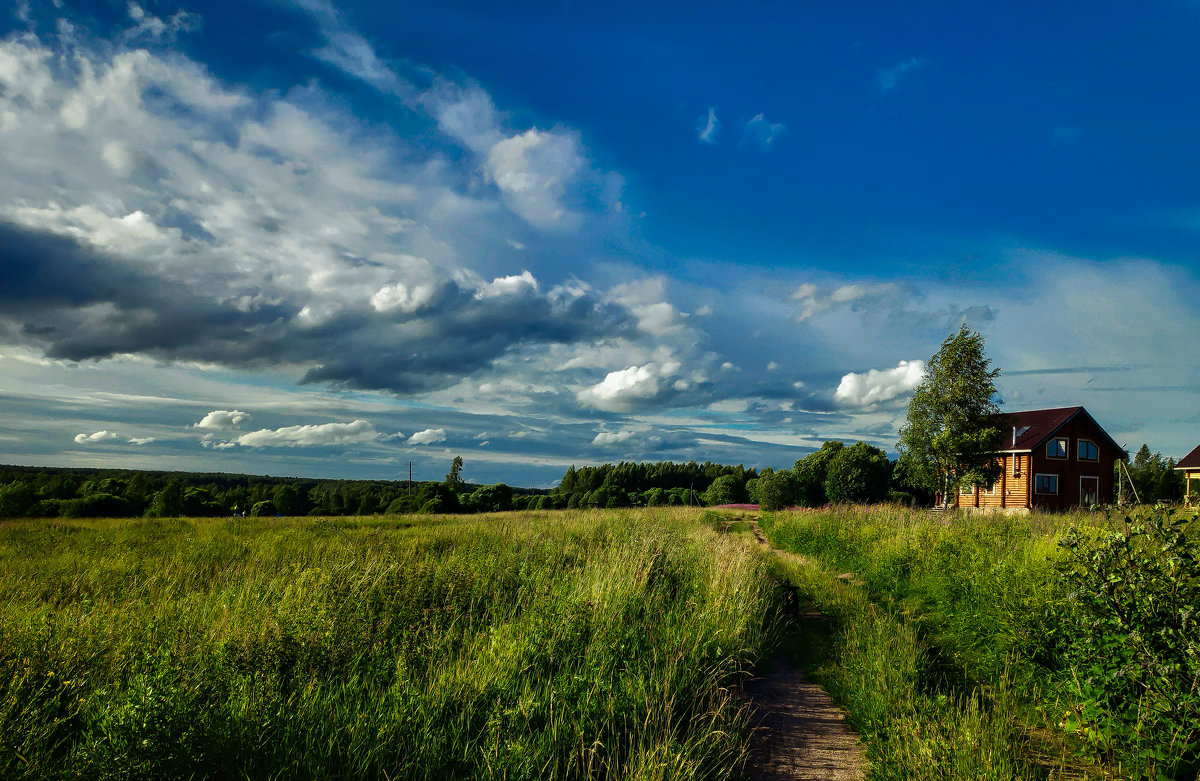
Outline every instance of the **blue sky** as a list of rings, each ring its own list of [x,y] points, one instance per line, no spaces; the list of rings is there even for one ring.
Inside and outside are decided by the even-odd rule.
[[[923,362],[962,321],[985,334],[1008,410],[1084,404],[1118,441],[1179,457],[1200,441],[1198,234],[1200,230],[1200,73],[1195,56],[1200,6],[1193,2],[1077,4],[830,4],[305,3],[15,3],[0,22],[0,437],[0,461],[353,477],[438,476],[461,453],[469,480],[550,486],[570,464],[668,459],[786,466],[826,439],[867,440],[891,450]]]

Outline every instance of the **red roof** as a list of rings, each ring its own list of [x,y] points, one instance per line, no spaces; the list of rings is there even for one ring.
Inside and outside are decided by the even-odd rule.
[[[1123,452],[1121,447],[1099,425],[1082,406],[1004,413],[1000,416],[1005,429],[1002,435],[1001,450],[1027,451],[1035,449],[1047,440],[1064,425],[1080,414],[1086,416],[1117,450]],[[1015,429],[1015,442],[1013,434]]]
[[[1199,445],[1176,464],[1176,469],[1196,469],[1200,468],[1200,445]]]

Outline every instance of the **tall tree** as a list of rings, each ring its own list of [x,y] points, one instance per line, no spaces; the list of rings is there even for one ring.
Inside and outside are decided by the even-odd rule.
[[[927,363],[923,379],[914,393],[897,447],[912,482],[944,495],[962,485],[991,485],[999,476],[1001,468],[995,457],[1003,429],[995,382],[1000,373],[986,356],[984,338],[964,325],[943,342],[939,350]]]
[[[461,477],[461,472],[463,465],[463,458],[457,455],[453,458],[450,472],[446,475],[445,484],[447,488],[456,493],[461,492],[463,485],[463,481]]]

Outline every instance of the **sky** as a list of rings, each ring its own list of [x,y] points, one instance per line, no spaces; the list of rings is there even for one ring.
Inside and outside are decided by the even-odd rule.
[[[891,452],[925,362],[963,323],[984,335],[1006,411],[1084,405],[1118,442],[1179,458],[1200,442],[1200,3],[713,3],[461,2],[67,2],[10,2],[0,18],[0,463],[231,472],[345,478],[439,479],[461,454],[467,481],[549,488],[569,466],[632,460],[706,461],[786,468],[828,439],[868,441]]]

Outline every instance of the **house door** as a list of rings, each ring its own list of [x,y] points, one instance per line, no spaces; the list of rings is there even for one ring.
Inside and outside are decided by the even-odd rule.
[[[1094,476],[1082,476],[1080,479],[1080,504],[1084,506],[1099,505],[1099,478]]]

